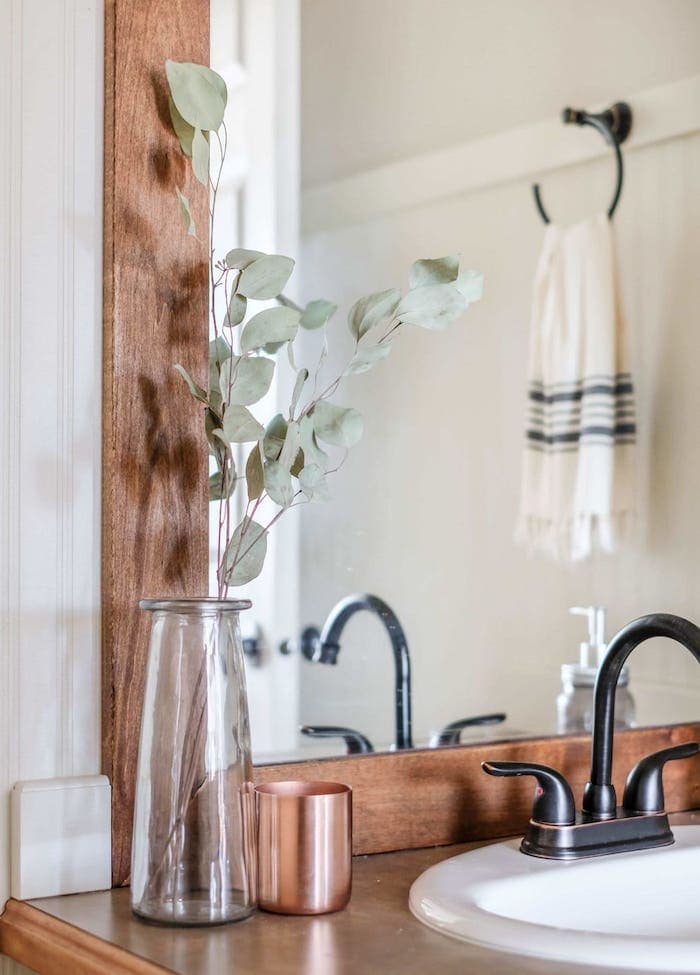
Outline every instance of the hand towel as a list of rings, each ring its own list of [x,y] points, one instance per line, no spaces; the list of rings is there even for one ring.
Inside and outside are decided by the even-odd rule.
[[[515,539],[531,550],[562,562],[585,559],[595,551],[615,552],[628,534],[635,515],[634,463],[636,432],[633,379],[628,364],[618,297],[612,226],[605,213],[568,227],[548,224],[534,283],[530,340],[526,431],[523,458],[521,501]]]

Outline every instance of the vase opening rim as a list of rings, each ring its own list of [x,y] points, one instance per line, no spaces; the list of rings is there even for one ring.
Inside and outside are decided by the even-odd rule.
[[[237,612],[251,609],[252,603],[249,599],[222,599],[215,597],[154,597],[140,600],[139,606],[142,610],[153,611],[166,611],[185,614],[190,613],[213,612]]]

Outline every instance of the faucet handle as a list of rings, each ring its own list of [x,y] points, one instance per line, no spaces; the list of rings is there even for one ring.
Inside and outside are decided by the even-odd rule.
[[[552,825],[573,825],[576,816],[574,795],[565,778],[557,771],[545,765],[515,762],[482,762],[482,769],[492,776],[533,776],[537,783],[531,820],[537,823]]]
[[[466,718],[452,722],[444,727],[441,731],[431,737],[430,747],[439,747],[449,745],[455,745],[460,743],[460,736],[463,729],[470,727],[476,727],[492,725],[501,723],[505,721],[508,716],[504,713],[490,713]]]
[[[664,812],[663,770],[667,761],[692,757],[700,752],[700,742],[689,742],[683,744],[667,748],[642,758],[633,768],[628,775],[623,797],[623,808],[626,812],[643,813]]]
[[[346,746],[346,754],[365,754],[374,752],[374,748],[368,738],[360,732],[350,728],[335,726],[312,726],[304,725],[299,730],[304,736],[315,738],[342,738]]]

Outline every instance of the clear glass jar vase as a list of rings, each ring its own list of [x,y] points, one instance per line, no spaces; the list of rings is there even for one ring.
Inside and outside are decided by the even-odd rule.
[[[130,903],[135,914],[151,921],[177,925],[214,925],[250,916],[256,907],[255,804],[251,772],[250,738],[243,654],[238,613],[252,605],[248,601],[211,599],[145,599],[139,605],[153,613],[139,752],[134,818]]]

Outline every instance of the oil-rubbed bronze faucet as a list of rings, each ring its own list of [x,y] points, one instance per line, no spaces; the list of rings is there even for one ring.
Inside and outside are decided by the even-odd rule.
[[[537,781],[535,804],[527,832],[521,845],[522,852],[535,856],[554,859],[572,859],[670,845],[674,840],[664,808],[662,774],[665,763],[670,760],[690,757],[700,752],[700,743],[691,742],[668,748],[642,759],[628,775],[621,808],[611,781],[616,684],[627,658],[640,643],[653,637],[666,637],[681,643],[700,661],[700,629],[688,620],[668,614],[651,614],[631,622],[612,639],[598,673],[594,694],[594,716],[590,782],[585,786],[582,810],[576,814],[573,793],[561,773],[547,767],[522,763],[482,763],[487,774],[499,776],[533,775]]]
[[[348,596],[333,608],[320,632],[316,627],[307,627],[302,633],[301,652],[309,661],[335,665],[340,649],[340,637],[349,619],[359,611],[369,611],[378,617],[383,624],[390,638],[394,660],[395,679],[394,702],[395,724],[395,748],[400,750],[413,748],[411,721],[411,669],[407,639],[397,616],[388,604],[378,597],[367,592]]]

